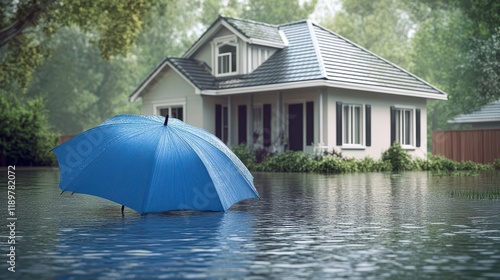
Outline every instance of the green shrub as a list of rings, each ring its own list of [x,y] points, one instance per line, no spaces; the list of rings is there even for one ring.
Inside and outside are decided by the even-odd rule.
[[[388,150],[384,152],[382,156],[382,160],[390,162],[390,163],[392,167],[392,171],[402,171],[411,170],[412,168],[412,161],[410,155],[403,149],[399,143],[395,142]]]
[[[314,170],[316,164],[309,154],[297,151],[288,151],[265,159],[261,163],[256,166],[256,169],[260,171],[286,172],[309,172]]]
[[[493,165],[495,169],[500,170],[500,158],[499,158],[495,160],[493,164]]]
[[[254,153],[251,148],[244,144],[241,144],[237,146],[232,148],[233,153],[243,162],[248,169],[253,169],[255,166],[256,162],[256,158]]]
[[[55,156],[51,151],[57,144],[58,139],[57,135],[50,131],[47,119],[43,101],[39,98],[21,102],[18,98],[11,96],[0,94],[0,132],[0,157],[4,158],[7,164],[23,165],[27,166],[40,165],[52,165],[55,161]]]
[[[319,160],[316,165],[315,172],[324,173],[337,173],[356,172],[356,166],[353,160],[348,160],[340,158],[336,156],[326,156]]]
[[[442,156],[434,155],[430,155],[427,160],[423,162],[421,170],[430,171],[451,171],[449,172],[458,171],[478,171],[491,170],[494,166],[487,164],[482,164],[476,163],[469,161],[463,162],[459,162],[451,160]]]

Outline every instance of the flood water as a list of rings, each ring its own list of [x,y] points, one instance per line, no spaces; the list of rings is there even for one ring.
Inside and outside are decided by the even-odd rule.
[[[255,173],[255,184],[262,198],[237,203],[227,213],[199,212],[177,212],[141,216],[128,209],[122,218],[119,205],[100,198],[84,195],[61,194],[58,185],[58,170],[53,168],[16,169],[16,200],[15,273],[9,272],[6,253],[9,252],[7,224],[7,170],[2,168],[0,178],[3,190],[0,199],[2,229],[0,243],[2,254],[0,265],[2,279],[169,279],[173,278],[210,279],[244,278],[249,279],[327,279],[347,277],[357,279],[411,278],[426,279],[489,279],[500,278],[500,201],[493,199],[476,199],[452,194],[453,190],[481,190],[497,187],[500,181],[500,171],[483,172],[479,177],[437,177],[425,172],[349,174],[339,175]]]

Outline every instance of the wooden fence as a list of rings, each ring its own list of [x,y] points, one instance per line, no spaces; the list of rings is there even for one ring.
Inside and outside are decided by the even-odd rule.
[[[457,161],[472,161],[478,163],[491,163],[500,157],[500,129],[491,129],[489,130],[466,130],[444,131],[433,131],[432,138],[432,153],[436,155],[442,155],[450,159]]]

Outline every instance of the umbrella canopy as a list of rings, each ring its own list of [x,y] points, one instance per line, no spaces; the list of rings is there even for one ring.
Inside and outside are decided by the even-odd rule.
[[[140,213],[161,212],[171,210],[192,210],[225,211],[238,201],[259,196],[253,184],[253,177],[245,166],[224,143],[207,131],[187,124],[177,119],[158,116],[119,115],[108,120],[96,127],[80,134],[54,149],[60,168],[60,190],[93,195],[105,198],[133,209]]]

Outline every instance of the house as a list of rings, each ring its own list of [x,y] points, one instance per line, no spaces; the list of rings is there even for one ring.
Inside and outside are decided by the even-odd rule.
[[[345,156],[359,158],[369,156],[378,159],[383,151],[388,149],[392,142],[397,141],[414,157],[426,157],[426,103],[428,99],[447,100],[446,93],[399,67],[329,30],[308,20],[276,25],[220,16],[196,42],[180,58],[168,57],[153,70],[129,97],[132,102],[142,98],[142,114],[168,114],[190,124],[204,128],[216,135],[230,147],[244,143],[254,148],[264,148],[277,153],[285,149],[312,152],[318,149],[336,150]]]
[[[472,113],[459,115],[448,121],[448,123],[453,124],[469,124],[472,129],[500,129],[500,100],[497,100],[481,107]]]

